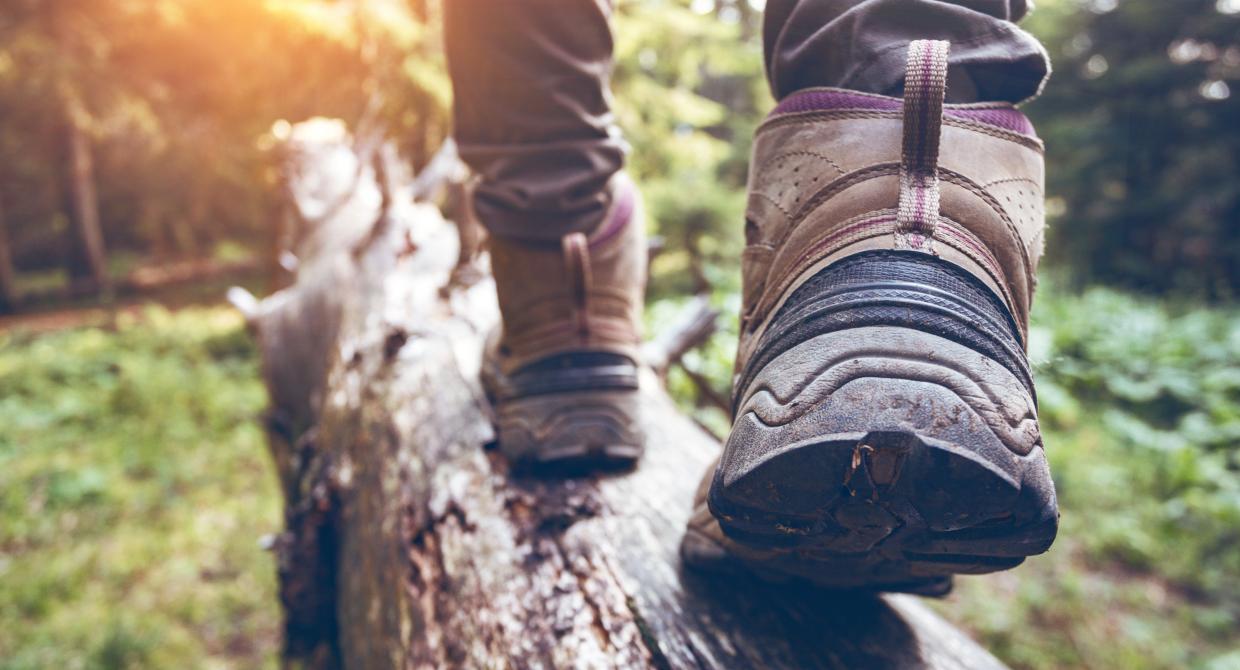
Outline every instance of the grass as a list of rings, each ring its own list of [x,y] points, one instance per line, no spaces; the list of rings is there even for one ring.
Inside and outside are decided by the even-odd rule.
[[[43,335],[0,333],[0,668],[272,667],[278,645],[279,616],[272,558],[258,548],[258,537],[280,530],[278,495],[256,417],[265,404],[254,350],[239,318],[226,308],[190,308],[172,312],[153,307],[120,317],[114,329],[80,328]],[[1096,289],[1078,297],[1045,292],[1037,309],[1030,350],[1037,368],[1042,420],[1062,505],[1062,530],[1054,549],[1012,572],[960,579],[954,595],[933,605],[1016,668],[1240,668],[1240,339],[1240,311],[1173,306]],[[735,334],[724,334],[687,360],[718,383],[727,383]],[[672,389],[687,407],[693,407],[693,388],[685,378],[672,377]],[[652,323],[666,322],[675,305],[655,304],[650,311]],[[704,422],[720,423],[711,410],[697,410]],[[722,297],[724,310],[735,310],[735,298]]]
[[[238,317],[226,308],[192,308],[172,313],[153,306],[136,315],[121,315],[114,329],[82,328],[35,336],[12,331],[0,335],[0,668],[274,667],[279,625],[273,560],[257,545],[260,536],[280,530],[278,494],[256,418],[265,403],[255,353]]]
[[[1239,608],[1232,592],[1200,590],[1189,581],[1174,577],[1172,567],[1180,552],[1190,555],[1222,538],[1164,531],[1158,519],[1179,504],[1155,497],[1130,462],[1133,455],[1114,442],[1104,428],[1085,426],[1073,432],[1052,431],[1047,438],[1063,513],[1059,538],[1049,554],[1032,558],[1016,571],[985,576],[959,578],[954,595],[934,605],[941,613],[970,630],[978,641],[1016,668],[1210,668],[1214,670],[1240,668],[1237,641]],[[1200,565],[1203,573],[1222,571],[1222,560],[1205,559],[1214,562]]]

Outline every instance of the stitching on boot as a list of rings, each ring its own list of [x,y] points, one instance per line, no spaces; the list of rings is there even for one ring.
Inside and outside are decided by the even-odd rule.
[[[901,111],[847,110],[833,110],[829,111],[797,112],[774,117],[760,125],[757,132],[761,133],[784,126],[809,125],[816,123],[844,120],[885,119],[898,120],[902,118]],[[947,116],[941,121],[944,125],[977,132],[1018,144],[1040,153],[1044,151],[1044,143],[1039,139],[974,121]]]
[[[1022,182],[1031,184],[1040,193],[1041,187],[1036,180],[1026,177],[1011,177],[1009,178],[1002,178],[989,181],[979,185],[983,188],[989,188],[1001,184]]]
[[[815,209],[846,189],[874,178],[897,175],[899,168],[898,163],[878,163],[861,169],[853,171],[830,182],[818,190],[795,211],[793,218],[797,225]],[[786,230],[778,239],[772,243],[776,246],[781,246],[791,234],[793,226]]]
[[[1022,264],[1022,273],[1027,279],[1036,276],[1032,269],[1032,261],[1016,225],[1006,210],[991,193],[966,176],[948,169],[940,169],[942,180],[965,189],[985,202],[1000,218],[1004,223],[1008,232],[1018,249],[1018,255]],[[1033,293],[1032,278],[1026,281],[1030,297]]]
[[[817,158],[826,162],[838,171],[841,175],[847,174],[847,170],[843,168],[835,161],[828,156],[819,152],[804,150],[795,150],[783,153],[776,156],[769,160],[765,166],[769,168],[770,163],[795,156],[805,156]]]
[[[860,240],[894,233],[896,226],[895,211],[888,209],[860,214],[831,226],[825,231],[822,238],[803,251],[775,277],[767,276],[764,287],[750,311],[745,332],[754,333],[774,315],[775,306],[783,295],[810,266],[837,250]]]
[[[786,221],[791,221],[793,215],[785,208],[773,197],[763,192],[753,192],[751,195],[765,200],[771,203],[778,211],[784,215]]]

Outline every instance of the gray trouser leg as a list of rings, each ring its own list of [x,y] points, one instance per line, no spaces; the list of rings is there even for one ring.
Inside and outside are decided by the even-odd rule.
[[[600,223],[610,204],[606,183],[623,166],[625,148],[609,107],[609,84],[613,44],[608,21],[612,10],[609,0],[450,0],[444,3],[446,52],[455,93],[454,110],[455,133],[464,161],[482,178],[474,201],[479,218],[494,235],[533,241],[554,241],[571,232],[590,232]]]
[[[623,166],[625,147],[609,107],[609,84],[613,43],[609,25],[611,0],[450,0],[445,3],[445,42],[455,94],[454,121],[463,159],[482,177],[474,202],[480,219],[494,235],[530,241],[553,241],[570,232],[590,232],[600,223],[611,202],[605,184]],[[835,86],[877,93],[900,93],[908,43],[917,39],[944,39],[952,42],[948,97],[954,101],[1021,101],[1036,95],[1050,70],[1046,52],[1035,38],[1014,25],[1028,10],[1027,0],[768,0],[764,25],[766,71],[775,98],[812,86]]]
[[[1029,10],[1027,0],[768,0],[764,20],[765,59],[770,87],[777,100],[807,87],[832,86],[883,94],[900,93],[909,41],[920,39],[938,39],[951,41],[949,99],[956,101],[1021,101],[1037,95],[1049,71],[1049,59],[1037,39],[1014,25]]]

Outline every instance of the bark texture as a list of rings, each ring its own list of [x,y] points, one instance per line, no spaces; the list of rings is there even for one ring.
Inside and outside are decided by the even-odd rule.
[[[68,174],[73,216],[77,236],[75,248],[79,251],[85,268],[70,268],[71,273],[84,272],[93,290],[107,293],[110,288],[103,234],[100,222],[94,170],[93,150],[90,139],[73,114],[66,123],[69,160]]]
[[[8,313],[16,308],[18,299],[16,284],[16,273],[13,265],[3,199],[0,197],[0,314]]]
[[[679,563],[678,546],[699,478],[720,450],[717,442],[676,411],[653,373],[644,379],[650,444],[647,456],[634,472],[578,477],[516,477],[493,447],[489,408],[476,380],[485,333],[498,321],[493,285],[483,272],[470,286],[457,282],[458,234],[430,205],[407,205],[410,193],[396,188],[386,209],[367,162],[349,152],[346,135],[327,142],[320,131],[291,139],[295,196],[303,222],[312,229],[301,249],[296,283],[258,304],[239,298],[259,339],[272,398],[271,441],[287,497],[287,530],[276,540],[287,619],[286,660],[290,666],[324,668],[556,667],[609,668],[997,668],[998,661],[911,598],[844,595],[690,572]]]

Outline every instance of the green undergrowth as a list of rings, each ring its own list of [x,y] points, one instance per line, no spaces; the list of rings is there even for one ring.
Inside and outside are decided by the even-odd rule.
[[[1062,510],[1060,537],[1050,552],[1009,573],[959,580],[956,593],[939,610],[972,629],[987,646],[1016,667],[1199,668],[1217,670],[1240,668],[1240,439],[1240,310],[1187,307],[1096,289],[1079,296],[1043,294],[1035,311],[1029,352],[1036,367],[1042,424]]]
[[[0,331],[0,668],[264,667],[274,665],[279,623],[273,560],[259,545],[260,537],[279,529],[278,495],[257,417],[266,403],[255,352],[239,317],[226,308],[194,308],[171,312],[153,306],[134,316],[121,316],[113,329],[81,328],[39,335]]]
[[[0,333],[0,668],[269,667],[275,663],[279,623],[272,558],[258,547],[258,538],[279,529],[278,494],[256,418],[265,403],[254,350],[239,318],[225,308],[151,309],[121,319],[114,329],[81,328],[48,334]],[[960,579],[955,593],[934,606],[1016,668],[1240,668],[1240,453],[1240,310],[1179,306],[1096,289],[1075,297],[1051,289],[1038,300],[1030,349],[1037,372],[1041,415],[1063,512],[1060,539],[1049,553],[1005,574]],[[721,389],[727,386],[735,343],[735,296],[720,295],[725,331],[685,361]],[[668,383],[679,402],[713,430],[727,430],[723,413],[706,405],[686,374],[674,371]],[[648,312],[652,332],[668,324],[677,311],[676,301],[659,301]]]

